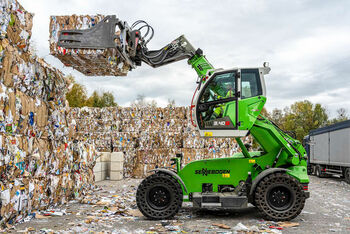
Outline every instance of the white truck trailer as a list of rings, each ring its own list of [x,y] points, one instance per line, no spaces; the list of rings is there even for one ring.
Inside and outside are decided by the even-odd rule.
[[[345,181],[350,184],[350,120],[340,122],[329,126],[310,131],[309,135],[305,138],[306,145],[306,149],[308,153],[308,167],[309,171],[319,177],[325,177],[329,175],[337,174],[345,178]]]

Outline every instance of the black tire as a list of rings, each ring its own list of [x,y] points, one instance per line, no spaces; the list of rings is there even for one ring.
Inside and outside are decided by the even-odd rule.
[[[315,171],[315,175],[320,178],[324,178],[325,176],[323,172],[322,171],[322,167],[320,165],[316,165]]]
[[[345,171],[344,176],[345,180],[349,185],[350,183],[350,168],[347,168]]]
[[[316,166],[314,165],[312,165],[312,175],[316,176]]]
[[[161,173],[156,173],[149,176],[142,181],[137,190],[136,199],[137,205],[142,214],[148,218],[153,219],[161,220],[162,219],[169,219],[177,214],[182,205],[183,199],[183,194],[182,189],[178,181],[171,176],[167,174]]]
[[[311,165],[307,167],[308,176],[309,175],[313,175],[314,173],[314,167]]]
[[[275,221],[285,221],[290,220],[294,218],[299,215],[304,207],[306,198],[303,189],[302,185],[293,177],[289,175],[282,173],[274,173],[263,178],[259,183],[255,191],[255,202],[258,209],[264,214],[267,219]]]

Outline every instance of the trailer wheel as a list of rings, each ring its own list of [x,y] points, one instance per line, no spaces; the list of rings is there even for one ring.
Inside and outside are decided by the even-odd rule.
[[[344,175],[345,179],[346,182],[350,184],[350,168],[347,168],[345,171]]]
[[[178,212],[182,205],[183,199],[183,192],[181,187],[177,180],[171,176],[167,174],[161,173],[156,173],[149,176],[142,181],[137,190],[136,199],[137,205],[142,214],[147,217],[151,219],[168,219],[173,217]]]
[[[322,167],[319,165],[317,165],[315,169],[315,173],[317,177],[322,178],[326,177],[325,176],[323,172],[322,171]]]
[[[309,175],[313,175],[314,173],[314,166],[311,165],[307,167],[308,176]]]
[[[258,208],[266,217],[268,219],[275,221],[283,221],[290,220],[294,218],[299,215],[304,207],[306,198],[303,191],[302,185],[293,177],[289,175],[282,173],[275,173],[265,177],[265,178],[260,181],[255,192],[255,202]]]

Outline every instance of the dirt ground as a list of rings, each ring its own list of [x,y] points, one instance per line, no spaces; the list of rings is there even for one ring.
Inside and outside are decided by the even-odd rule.
[[[36,217],[15,226],[10,233],[21,232],[60,233],[68,232],[81,233],[101,232],[116,233],[166,233],[171,232],[190,233],[194,232],[205,233],[327,233],[335,232],[340,233],[350,233],[350,185],[338,178],[319,178],[312,176],[309,188],[312,196],[307,201],[304,209],[300,215],[290,222],[277,223],[263,220],[255,207],[250,207],[244,210],[228,211],[221,211],[195,210],[191,207],[191,203],[185,203],[179,213],[173,220],[153,221],[145,219],[137,209],[135,201],[136,189],[141,180],[133,179],[127,179],[120,181],[105,181],[97,183],[97,188],[93,191],[82,201],[73,201],[54,210],[36,213]]]

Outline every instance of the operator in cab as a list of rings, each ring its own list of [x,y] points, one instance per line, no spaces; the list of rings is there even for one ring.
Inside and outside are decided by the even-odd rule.
[[[226,106],[226,102],[225,104],[219,104],[215,107],[212,115],[210,119],[212,120],[217,118],[221,118]],[[223,97],[219,95],[217,96],[217,100],[222,99],[230,98],[235,96],[233,84],[230,82],[229,82],[225,84],[225,88],[227,91],[225,97]]]

